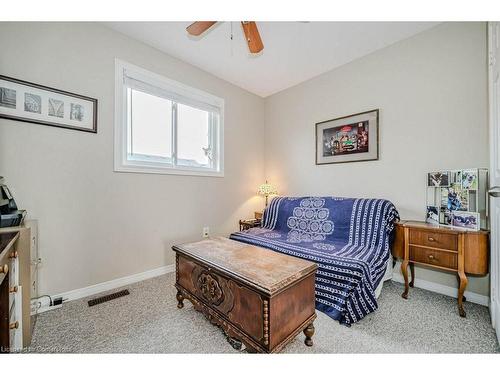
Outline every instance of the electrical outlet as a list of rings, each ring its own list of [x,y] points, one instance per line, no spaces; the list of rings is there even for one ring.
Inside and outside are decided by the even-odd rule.
[[[202,233],[203,238],[208,238],[209,236],[209,227],[204,227]]]

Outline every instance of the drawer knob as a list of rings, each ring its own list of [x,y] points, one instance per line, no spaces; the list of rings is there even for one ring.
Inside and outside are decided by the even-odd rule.
[[[9,254],[9,258],[14,259],[16,259],[18,256],[18,252],[16,251],[14,251]]]
[[[428,237],[428,239],[430,242],[434,242],[436,240],[432,237]]]
[[[10,287],[9,292],[12,293],[17,293],[18,291],[18,286],[12,286],[14,287]]]
[[[431,261],[432,260],[434,259],[434,255],[430,254],[432,255],[428,255],[428,257]]]
[[[5,273],[3,274],[7,274],[9,270],[8,265],[6,264],[2,266],[0,266],[0,274]]]
[[[18,329],[19,327],[19,323],[17,320],[16,322],[10,323],[9,326],[10,329]]]

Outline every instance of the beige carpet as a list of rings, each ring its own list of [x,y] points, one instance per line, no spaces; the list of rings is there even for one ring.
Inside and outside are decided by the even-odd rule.
[[[174,273],[130,285],[130,295],[89,308],[86,301],[94,297],[65,303],[62,308],[39,314],[35,328],[31,351],[39,352],[114,353],[239,353],[230,346],[221,330],[211,324],[186,301],[183,309],[176,308],[174,277]],[[319,311],[315,324],[314,347],[305,347],[302,333],[284,349],[285,353],[405,353],[428,352],[488,353],[500,351],[490,320],[489,313],[486,307],[466,302],[467,319],[458,317],[455,299],[419,289],[411,289],[409,301],[401,298],[402,284],[389,281],[385,283],[379,302],[379,309],[351,327],[344,327]]]

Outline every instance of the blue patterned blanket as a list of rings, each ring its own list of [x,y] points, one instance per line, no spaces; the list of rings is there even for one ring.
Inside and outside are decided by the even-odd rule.
[[[346,325],[358,321],[378,307],[375,295],[375,291],[383,277],[390,254],[391,236],[395,223],[400,217],[392,202],[381,199],[359,199],[328,197],[278,197],[273,199],[264,212],[261,228],[255,228],[231,234],[230,238],[270,249],[316,262],[318,266],[316,277],[316,308]]]

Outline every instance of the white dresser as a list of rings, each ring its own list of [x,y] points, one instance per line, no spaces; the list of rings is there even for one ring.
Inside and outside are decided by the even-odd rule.
[[[38,287],[38,261],[37,228],[36,221],[28,221],[20,227],[0,228],[0,352],[17,352],[30,345],[34,319],[31,315],[36,313],[36,306],[32,310],[30,301],[32,296],[36,296]]]

